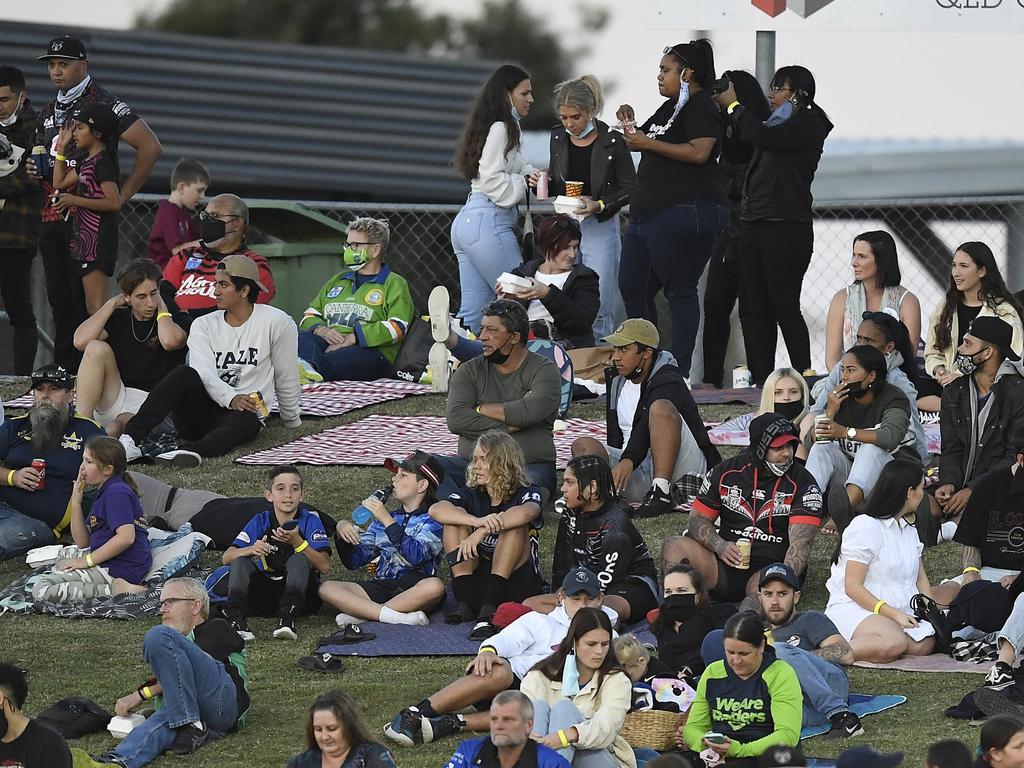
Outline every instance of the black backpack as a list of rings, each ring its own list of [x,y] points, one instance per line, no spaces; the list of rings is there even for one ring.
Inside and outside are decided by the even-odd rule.
[[[112,716],[90,699],[83,697],[69,697],[61,700],[40,712],[36,719],[58,731],[66,739],[74,739],[92,733],[104,732]]]
[[[952,631],[971,626],[985,633],[1000,631],[1010,614],[1014,601],[1009,591],[998,582],[979,580],[965,584],[950,605],[946,618]]]
[[[409,324],[407,332],[394,362],[392,377],[398,379],[418,383],[428,364],[430,350],[434,342],[429,321],[417,314]]]

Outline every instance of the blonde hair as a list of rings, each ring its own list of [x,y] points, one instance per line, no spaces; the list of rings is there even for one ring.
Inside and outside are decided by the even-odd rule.
[[[614,639],[612,645],[614,654],[620,666],[624,668],[630,678],[637,680],[643,678],[647,671],[652,654],[651,650],[645,646],[633,634],[624,634]],[[634,670],[638,673],[634,678]]]
[[[381,245],[381,251],[382,255],[387,249],[390,237],[390,227],[387,220],[368,217],[359,217],[350,222],[347,227],[347,234],[356,231],[361,232],[365,234],[373,240]]]
[[[510,435],[496,430],[483,433],[478,439],[475,446],[482,449],[487,459],[489,477],[485,490],[490,494],[507,501],[514,491],[529,484],[525,469],[525,461],[520,447]],[[472,489],[478,488],[473,470],[472,460],[467,469],[467,486]]]
[[[138,487],[132,477],[127,471],[127,462],[126,453],[123,445],[118,439],[101,435],[90,438],[85,445],[85,450],[89,451],[94,462],[102,468],[111,467],[114,475],[120,475],[136,495],[140,495]]]
[[[803,407],[798,417],[792,421],[798,425],[807,414],[809,409],[809,394],[806,381],[802,375],[794,369],[787,367],[774,370],[767,378],[763,386],[761,402],[756,415],[774,412],[774,390],[780,379],[789,378],[795,382],[800,390]]]
[[[555,100],[554,105],[556,109],[561,106],[569,106],[578,108],[597,116],[602,110],[604,103],[603,91],[600,82],[596,76],[587,74],[575,79],[562,82],[555,86],[554,91]]]

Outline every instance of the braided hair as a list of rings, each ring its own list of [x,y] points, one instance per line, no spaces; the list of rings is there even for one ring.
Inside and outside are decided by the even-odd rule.
[[[616,498],[616,491],[609,463],[603,457],[596,455],[583,455],[574,457],[567,463],[566,470],[571,470],[577,481],[581,496],[586,502],[593,499],[584,495],[584,489],[589,490],[592,483],[596,483],[596,495],[599,500],[605,501]]]

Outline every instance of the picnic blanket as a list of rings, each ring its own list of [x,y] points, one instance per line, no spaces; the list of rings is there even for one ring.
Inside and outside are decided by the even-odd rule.
[[[429,453],[453,455],[457,453],[459,439],[449,432],[444,418],[437,416],[403,417],[374,414],[354,422],[301,438],[286,444],[237,458],[236,463],[252,465],[273,465],[283,463],[302,463],[314,465],[354,465],[381,466],[385,458],[406,455],[414,450],[423,450]],[[566,430],[554,433],[558,468],[564,467],[569,459],[572,441],[585,435],[604,441],[606,435],[605,422],[573,418],[568,420]]]
[[[431,387],[416,383],[392,379],[380,379],[372,381],[344,381],[324,382],[302,385],[300,397],[300,415],[305,416],[338,416],[363,407],[405,397],[433,393]],[[31,392],[5,403],[7,408],[28,408],[33,405]],[[271,397],[267,403],[271,411],[277,411],[276,398]]]
[[[895,670],[911,672],[946,673],[952,672],[986,674],[990,670],[990,665],[956,660],[949,656],[944,654],[935,653],[927,656],[905,656],[892,662],[884,663],[876,663],[864,661],[856,661],[854,666],[873,669]]]
[[[756,413],[752,412],[736,417],[711,428],[708,434],[713,444],[723,446],[749,446],[749,425]],[[930,419],[922,424],[930,454],[939,454],[941,450],[941,443],[939,422]]]
[[[851,710],[861,718],[901,705],[907,701],[906,696],[894,695],[873,695],[850,693],[848,700]],[[801,729],[801,740],[807,739],[827,733],[830,729],[830,723],[814,726],[807,726]]]
[[[692,388],[691,393],[697,404],[713,404],[744,403],[750,405],[759,405],[762,397],[762,389],[755,387],[748,388],[726,389]]]

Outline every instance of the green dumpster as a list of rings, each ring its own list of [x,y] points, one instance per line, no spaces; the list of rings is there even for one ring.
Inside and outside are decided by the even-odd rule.
[[[277,292],[272,303],[298,321],[311,300],[329,278],[343,269],[341,256],[346,238],[346,226],[297,202],[278,200],[248,200],[250,218],[248,243],[251,249],[267,258],[274,276]]]

